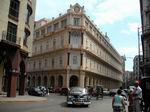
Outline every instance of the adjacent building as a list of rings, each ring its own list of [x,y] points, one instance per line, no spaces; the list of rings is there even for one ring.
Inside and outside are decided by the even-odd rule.
[[[142,33],[141,38],[142,42],[143,56],[143,62],[141,63],[142,71],[144,76],[149,76],[150,74],[150,0],[140,0],[141,17],[142,27]]]
[[[78,4],[75,4],[68,9],[66,14],[59,14],[60,17],[54,18],[46,23],[46,18],[36,22],[38,28],[35,28],[34,34],[33,47],[32,57],[28,61],[28,76],[29,86],[33,86],[42,85],[49,87],[63,87],[82,86],[80,87],[94,86],[99,84],[104,86],[106,88],[116,88],[122,86],[122,81],[123,67],[122,69],[123,62],[122,58],[114,48],[111,44],[107,35],[102,34],[99,30],[90,19],[89,17],[85,15],[84,7],[82,7]],[[40,24],[41,22],[46,24]]]
[[[134,86],[134,84],[135,80],[134,75],[132,71],[125,71],[125,87],[128,88],[130,86]]]
[[[33,35],[34,26],[35,8],[36,0],[2,0],[0,3],[0,92],[4,91],[7,92],[7,96],[10,97],[14,97],[16,96],[17,82],[19,86],[18,88],[19,90],[19,95],[24,95],[25,84],[26,78],[26,63],[28,55],[29,54],[31,54]]]
[[[133,60],[133,69],[134,79],[136,80],[140,80],[142,76],[141,70],[140,67],[140,63],[142,60],[142,56],[140,55],[141,56],[137,55],[136,55]]]

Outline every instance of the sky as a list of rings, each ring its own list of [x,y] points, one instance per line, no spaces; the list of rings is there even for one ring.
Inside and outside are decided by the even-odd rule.
[[[90,19],[94,21],[94,24],[105,34],[107,31],[107,34],[110,39],[110,41],[113,46],[118,52],[121,56],[124,55],[126,56],[125,69],[129,71],[133,71],[133,59],[135,55],[138,55],[138,33],[137,29],[141,26],[140,9],[139,0],[37,0],[36,7],[35,20],[38,20],[45,17],[50,19],[53,17],[57,18],[58,17],[60,13],[65,14],[70,7],[70,5],[73,5],[77,3],[81,6],[83,6],[87,16],[90,16]]]

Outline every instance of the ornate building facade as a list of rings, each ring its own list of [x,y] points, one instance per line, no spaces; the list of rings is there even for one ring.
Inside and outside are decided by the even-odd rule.
[[[17,82],[19,86],[18,88],[19,90],[19,95],[24,95],[25,84],[26,76],[26,60],[28,56],[28,55],[31,51],[32,47],[33,34],[34,26],[35,8],[36,0],[2,0],[0,4],[0,92],[4,91],[7,92],[7,96],[10,97],[14,97],[16,96]]]
[[[68,9],[66,14],[62,15],[60,14],[58,18],[54,19],[54,18],[44,25],[35,29],[34,35],[33,48],[32,57],[28,61],[28,74],[29,86],[33,86],[42,85],[49,87],[51,86],[56,87],[60,87],[65,86],[63,87],[79,86],[84,87],[89,86],[94,86],[100,84],[107,88],[114,88],[119,87],[122,83],[122,77],[123,71],[122,67],[123,61],[121,57],[118,53],[109,42],[109,38],[105,35],[102,34],[89,18],[85,14],[84,7],[82,7],[78,4],[70,5],[70,9]]]
[[[142,43],[143,56],[143,60],[141,64],[142,72],[143,75],[146,76],[150,76],[150,0],[140,0],[141,17],[142,27],[142,33],[141,37]]]

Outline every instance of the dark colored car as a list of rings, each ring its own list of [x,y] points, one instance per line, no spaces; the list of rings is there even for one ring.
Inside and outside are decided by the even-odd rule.
[[[50,93],[54,93],[55,92],[54,87],[53,88],[52,86],[48,88],[49,92]]]
[[[47,91],[46,87],[42,86],[39,86],[35,87],[31,87],[28,89],[28,93],[29,95],[40,96],[44,96],[48,93],[48,89]]]
[[[28,89],[28,93],[29,95],[40,96],[44,96],[43,92],[38,88],[36,87],[31,87]]]
[[[91,99],[88,93],[88,90],[86,88],[78,87],[72,87],[69,92],[67,98],[67,103],[68,107],[70,105],[84,105],[89,106],[87,105],[91,104],[90,98]]]
[[[55,93],[60,93],[61,89],[61,87],[55,87],[54,90]]]
[[[60,95],[68,95],[70,89],[66,87],[62,87],[60,93]]]

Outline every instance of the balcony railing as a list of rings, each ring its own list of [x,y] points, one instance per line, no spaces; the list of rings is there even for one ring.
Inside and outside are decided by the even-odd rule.
[[[0,39],[11,43],[19,44],[20,46],[21,38],[19,36],[18,39],[16,35],[15,39],[12,39],[7,36],[11,36],[9,35],[8,35],[6,31],[2,31],[2,37],[1,35],[2,38]]]
[[[143,28],[143,34],[148,33],[150,33],[150,24],[146,24]]]
[[[150,57],[146,57],[148,58],[144,58],[144,65],[150,65]]]

